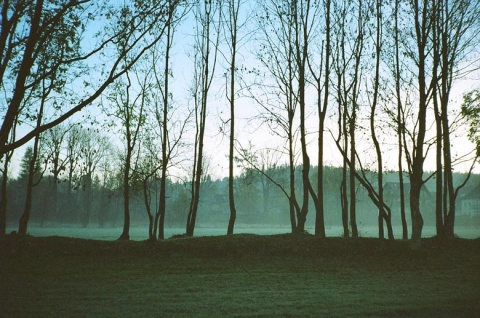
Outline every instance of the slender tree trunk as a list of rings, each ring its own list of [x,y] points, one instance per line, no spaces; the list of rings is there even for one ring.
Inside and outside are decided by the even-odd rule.
[[[349,126],[350,140],[350,161],[351,161],[349,177],[350,204],[349,213],[350,211],[350,222],[351,232],[352,238],[358,238],[358,232],[356,218],[356,192],[355,175],[353,170],[355,169],[356,161],[355,127],[356,123],[356,105],[353,105],[352,112],[352,116],[350,120]]]
[[[441,113],[442,115],[441,120],[444,146],[443,153],[444,162],[445,166],[444,170],[447,187],[447,191],[445,194],[448,198],[448,213],[445,219],[443,236],[447,239],[451,239],[455,238],[454,229],[456,209],[455,205],[456,199],[456,192],[453,183],[453,172],[451,151],[450,130],[448,115],[448,107],[450,92],[452,81],[453,66],[456,60],[450,60],[450,56],[458,49],[453,47],[453,42],[458,41],[461,35],[454,35],[455,39],[450,40],[450,33],[452,28],[451,23],[452,15],[449,8],[449,3],[440,2],[442,15],[438,19],[442,22],[441,27],[441,75]],[[459,12],[460,15],[464,15],[464,12]]]
[[[384,240],[384,220],[387,226],[388,239],[394,239],[391,221],[391,214],[390,209],[385,209],[385,206],[383,190],[383,158],[379,141],[378,141],[375,128],[375,117],[379,94],[380,78],[381,43],[382,39],[381,37],[382,31],[382,0],[376,0],[376,36],[375,53],[376,57],[374,86],[373,101],[371,106],[370,127],[373,143],[374,143],[377,157],[377,168],[378,172],[377,183],[378,190],[379,212],[378,216],[379,238]]]
[[[323,157],[324,135],[324,125],[323,122],[320,126],[318,143],[319,147],[318,160],[318,181],[317,179],[318,194],[316,202],[316,212],[315,231],[315,235],[321,238],[325,238],[326,236],[325,230],[324,211],[324,193],[323,182],[324,176]]]
[[[289,142],[289,171],[290,193],[289,202],[290,220],[292,233],[296,233],[297,229],[297,212],[295,208],[296,195],[295,192],[295,173],[293,145],[293,135],[291,131],[289,131],[289,138],[288,136]],[[292,127],[291,125],[288,127]]]
[[[455,204],[456,200],[455,189],[453,184],[453,180],[451,152],[449,125],[448,117],[445,114],[442,118],[444,151],[445,175],[445,180],[447,184],[448,206],[448,212],[447,216],[445,220],[443,236],[448,239],[454,239],[454,228],[456,209]],[[448,99],[447,101],[442,102],[443,110],[446,114]]]
[[[347,168],[348,168],[346,156],[347,155],[348,143],[346,124],[346,109],[344,105],[344,110],[342,116],[342,124],[344,135],[344,145],[345,155],[343,159],[343,167],[341,188],[340,192],[342,205],[342,221],[344,232],[344,237],[350,237],[350,231],[348,223],[348,218],[349,220],[348,213],[349,212],[348,205],[347,182]],[[353,173],[350,168],[350,173],[354,174]]]
[[[399,38],[398,18],[399,0],[395,0],[395,13],[394,11],[395,18],[395,84],[396,88],[397,108],[398,151],[398,171],[400,190],[400,211],[402,227],[402,236],[403,240],[408,240],[408,228],[406,219],[405,204],[405,194],[403,174],[403,151],[402,134],[404,129],[403,125],[402,106],[401,96],[400,81],[400,68],[399,45]]]
[[[33,195],[34,179],[37,162],[39,143],[40,136],[36,136],[34,142],[33,151],[31,160],[29,164],[29,171],[27,179],[27,184],[24,211],[20,219],[19,223],[18,234],[21,235],[27,235],[27,230],[28,224],[31,213]]]
[[[328,106],[329,90],[330,68],[331,40],[331,31],[330,18],[331,2],[330,0],[326,0],[325,6],[326,11],[325,15],[326,23],[326,40],[325,63],[324,95],[323,104],[321,108],[320,92],[319,90],[318,105],[319,134],[318,141],[318,170],[317,185],[318,191],[316,207],[315,235],[321,238],[325,238],[326,236],[325,229],[324,212],[324,164],[323,160],[324,140],[325,121],[326,111]]]
[[[212,11],[219,10],[217,3],[211,2],[206,2],[199,5],[204,5],[204,13],[200,13],[201,25],[201,30],[198,31],[201,35],[200,43],[198,48],[201,60],[197,66],[200,73],[197,85],[201,85],[200,108],[199,122],[197,121],[198,128],[197,139],[195,142],[199,149],[195,152],[194,165],[194,171],[192,183],[192,197],[187,222],[187,236],[193,236],[199,203],[201,178],[203,174],[203,158],[204,138],[206,123],[207,100],[212,79],[215,72],[216,61],[218,46],[218,36],[219,30],[215,28],[216,36],[216,42],[212,37],[211,27],[213,23]],[[216,46],[213,49],[213,61],[211,56],[212,52],[212,44]],[[199,107],[197,102],[196,107]]]
[[[129,138],[127,138],[127,147],[128,147],[124,169],[123,180],[123,201],[124,217],[124,221],[123,230],[119,240],[129,240],[130,238],[129,234],[130,224],[130,190],[129,179],[131,163],[131,159],[132,151],[130,145]]]
[[[169,96],[170,58],[170,51],[172,44],[172,23],[167,23],[166,33],[165,63],[164,70],[164,81],[163,104],[163,112],[162,143],[161,147],[162,149],[162,163],[160,185],[160,193],[158,211],[157,213],[159,216],[158,238],[163,240],[165,237],[165,225],[166,203],[166,188],[167,168],[169,160],[167,145],[168,141],[168,131],[167,127],[169,107]],[[169,20],[171,22],[174,8],[170,7],[169,10]]]
[[[228,185],[229,201],[230,215],[227,232],[227,235],[232,235],[234,232],[234,228],[236,217],[236,210],[234,196],[234,167],[233,163],[234,159],[234,149],[235,127],[235,81],[236,65],[237,43],[237,26],[238,12],[239,8],[235,6],[235,1],[228,3],[231,38],[231,49],[230,72],[230,92],[228,97],[230,106],[230,125],[229,148],[229,176]]]
[[[441,238],[443,235],[443,222],[444,224],[443,215],[443,172],[442,149],[443,145],[442,140],[442,114],[439,105],[438,98],[440,98],[436,87],[432,90],[433,98],[434,112],[436,128],[436,176],[435,174],[436,182],[436,205],[435,209],[436,225],[436,231],[437,237]],[[433,41],[433,68],[432,79],[435,84],[438,80],[438,68],[440,64],[440,47],[437,40],[438,24],[437,18],[439,13],[435,2],[432,2],[432,13],[435,18],[432,29]]]

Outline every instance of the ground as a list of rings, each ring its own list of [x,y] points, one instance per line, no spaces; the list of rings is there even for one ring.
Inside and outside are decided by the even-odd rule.
[[[424,239],[420,251],[411,251],[408,242],[398,241],[391,242],[374,239],[356,239],[330,238],[322,240],[310,235],[252,235],[243,235],[171,239],[159,242],[111,242],[53,237],[42,238],[9,236],[0,243],[0,317],[233,317],[237,316],[252,317],[397,317],[478,317],[480,309],[480,240],[457,239],[448,243],[441,243],[434,239]]]

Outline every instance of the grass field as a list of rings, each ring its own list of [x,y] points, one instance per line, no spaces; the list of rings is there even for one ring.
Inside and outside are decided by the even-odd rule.
[[[446,246],[433,239],[424,239],[422,251],[411,251],[407,241],[382,242],[376,239],[353,239],[332,238],[321,240],[309,235],[286,235],[244,235],[170,239],[162,242],[113,242],[54,237],[9,237],[0,243],[0,317],[272,317],[478,317],[480,312],[480,240],[457,239]]]

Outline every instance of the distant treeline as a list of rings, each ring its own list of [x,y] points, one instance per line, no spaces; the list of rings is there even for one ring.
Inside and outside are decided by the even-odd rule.
[[[121,173],[102,179],[98,175],[91,178],[91,186],[88,185],[89,179],[84,176],[78,177],[73,183],[67,178],[55,178],[50,174],[42,177],[34,187],[31,217],[31,224],[38,226],[55,226],[68,225],[75,226],[112,227],[123,226],[123,192]],[[237,224],[267,226],[289,226],[289,201],[279,187],[255,169],[248,169],[241,175],[235,178],[234,185],[237,207]],[[208,176],[202,179],[198,221],[199,226],[218,226],[225,227],[229,218],[228,189],[228,178],[213,180]],[[167,199],[165,221],[166,227],[185,227],[190,201],[190,184],[166,179]],[[325,185],[325,226],[338,226],[342,224],[340,186],[342,178],[342,168],[326,166],[324,171]],[[8,210],[7,219],[9,227],[17,226],[25,205],[27,175],[21,172],[18,178],[10,180],[8,186]],[[378,217],[378,211],[361,185],[357,183],[357,221],[359,225],[375,225]],[[132,226],[149,226],[142,186],[134,182],[131,187],[131,212]],[[392,211],[392,225],[400,225],[399,198],[397,172],[390,172],[385,175],[385,198]],[[435,225],[435,186],[433,177],[426,185],[422,193],[422,203],[426,225]],[[288,190],[289,167],[279,166],[264,172]],[[480,185],[480,175],[473,174],[466,187],[461,190],[457,202],[458,218],[468,211],[462,211],[462,197],[475,187]],[[158,209],[158,200],[160,188],[160,179],[154,178],[149,183],[150,202],[152,210]],[[307,218],[307,225],[312,227],[315,218],[313,206]],[[312,183],[316,185],[317,167],[310,169]],[[464,180],[464,174],[455,174],[454,180]],[[298,176],[296,188],[301,189],[301,178]],[[301,169],[297,166],[296,172],[300,177]],[[376,177],[376,173],[370,172],[372,179]],[[407,182],[404,190],[410,189]]]

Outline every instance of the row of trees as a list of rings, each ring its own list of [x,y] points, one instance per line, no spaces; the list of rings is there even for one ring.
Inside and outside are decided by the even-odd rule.
[[[46,146],[40,146],[39,156],[37,160],[32,199],[30,223],[40,227],[48,226],[117,227],[123,223],[123,174],[119,154],[105,141],[104,146],[108,151],[98,151],[94,163],[88,153],[82,152],[78,156],[76,165],[62,170],[56,178],[51,172],[54,163]],[[259,170],[254,169],[247,161],[237,161],[238,166],[244,172],[234,178],[234,193],[237,204],[238,215],[237,219],[243,226],[286,227],[290,224],[288,213],[288,199],[282,191],[282,187],[287,187],[289,183],[289,166],[276,164],[266,151],[253,151],[250,158]],[[199,221],[202,226],[223,227],[227,225],[229,216],[228,189],[229,178],[214,180],[208,177],[201,181],[202,198],[199,202]],[[146,181],[140,176],[134,176],[130,188],[130,205],[132,225],[138,227],[152,224],[150,211],[157,211],[161,186],[160,171]],[[167,213],[165,217],[165,227],[183,227],[188,216],[190,189],[189,181],[175,182],[168,178],[165,183]],[[28,148],[21,162],[21,169],[18,177],[9,181],[7,194],[8,212],[7,224],[11,227],[16,225],[25,211],[26,186],[33,148]],[[338,190],[342,183],[343,168],[326,166],[324,170],[325,182],[325,227],[336,227],[341,224],[341,196]],[[359,182],[355,184],[357,216],[358,227],[375,225],[375,207]],[[400,207],[397,190],[398,184],[395,172],[390,172],[385,176],[386,188],[385,200],[392,211],[392,223],[400,224]],[[435,199],[429,191],[435,189],[435,181],[431,180],[424,190],[422,207],[433,212],[426,214],[426,222],[432,227],[435,223],[434,211]],[[67,156],[68,139],[78,133],[70,129],[60,147],[59,162],[66,162]],[[99,134],[76,128],[87,136],[78,139],[79,143],[90,145],[89,138],[102,140]],[[312,167],[310,177],[314,183],[319,172],[317,167]],[[302,186],[301,171],[296,170],[296,187]],[[480,183],[479,175],[473,175],[469,185]],[[454,177],[456,184],[466,176],[457,173]],[[370,180],[375,180],[377,173],[371,172],[367,175]],[[315,225],[311,218],[306,223],[310,229]],[[149,195],[148,205],[145,200],[145,190]],[[465,194],[472,190],[460,191],[460,195]],[[469,223],[475,220],[464,217]],[[152,228],[144,233],[151,235]],[[45,145],[49,143],[45,140],[40,145]],[[274,178],[277,183],[272,182],[269,178]],[[464,209],[463,213],[470,212]]]
[[[131,1],[120,5],[115,2],[65,1],[37,1],[5,1],[2,5],[2,30],[0,35],[1,87],[6,97],[1,106],[5,114],[0,130],[0,152],[3,162],[2,195],[0,209],[0,229],[5,232],[8,168],[13,151],[33,139],[27,182],[27,196],[19,232],[26,233],[33,188],[38,170],[37,164],[41,145],[55,140],[44,136],[51,134],[67,138],[75,128],[54,128],[91,104],[103,109],[105,123],[92,125],[114,129],[116,142],[124,144],[121,153],[124,227],[120,239],[129,239],[131,186],[143,183],[143,197],[150,222],[149,239],[164,238],[168,177],[185,168],[191,197],[185,233],[193,236],[201,194],[201,185],[206,176],[204,143],[213,104],[222,103],[215,88],[223,87],[229,110],[227,131],[229,142],[229,201],[230,219],[227,232],[232,235],[236,218],[234,183],[235,156],[276,184],[288,200],[292,232],[303,233],[312,201],[315,212],[315,235],[325,238],[324,148],[329,136],[343,158],[343,175],[340,189],[344,235],[357,237],[355,186],[360,183],[378,209],[378,236],[393,239],[391,207],[384,201],[384,152],[397,149],[403,237],[408,236],[403,170],[408,172],[412,246],[419,247],[423,224],[420,202],[421,189],[428,178],[424,173],[424,163],[430,148],[436,149],[436,216],[438,237],[454,237],[455,201],[464,183],[454,185],[452,176],[455,163],[451,135],[468,120],[471,128],[469,136],[478,145],[478,93],[466,94],[461,115],[455,118],[451,98],[454,84],[478,69],[480,5],[475,1],[388,1],[380,0],[322,1],[300,0],[288,2],[271,0],[260,3],[238,0],[192,2],[179,0]],[[259,107],[255,119],[283,141],[280,148],[270,153],[289,168],[289,181],[286,187],[254,162],[248,148],[242,147],[235,129],[236,104],[241,98],[253,101]],[[182,28],[193,27],[191,54],[192,68],[186,101],[174,94],[171,81],[175,81],[172,56],[174,44],[187,45],[177,34]],[[83,156],[85,187],[90,185],[100,149],[90,146],[75,149],[61,161],[58,155],[52,154],[48,164],[53,184],[58,184],[59,173],[78,162],[81,152],[92,152],[91,167]],[[149,183],[160,179],[158,203],[154,211]],[[471,172],[479,155],[478,151],[469,159]],[[318,167],[314,185],[310,169],[313,164]],[[368,169],[376,171],[374,182],[369,176]],[[224,84],[218,85],[222,66]],[[392,146],[393,135],[398,142]],[[296,173],[300,166],[301,178]]]

